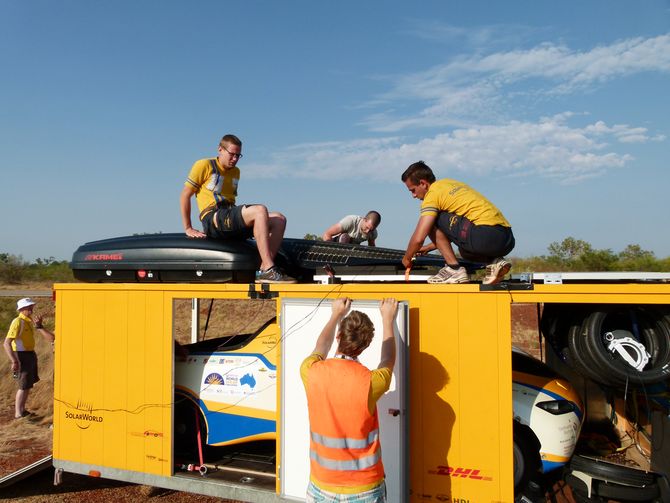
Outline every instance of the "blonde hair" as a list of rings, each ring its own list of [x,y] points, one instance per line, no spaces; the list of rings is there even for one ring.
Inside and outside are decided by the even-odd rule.
[[[219,144],[219,147],[224,147],[224,145],[232,144],[241,147],[242,143],[240,139],[236,136],[232,134],[227,134],[222,137]]]

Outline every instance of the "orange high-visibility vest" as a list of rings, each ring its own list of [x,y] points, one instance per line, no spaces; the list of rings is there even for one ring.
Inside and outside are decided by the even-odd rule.
[[[328,486],[359,486],[381,482],[384,478],[377,411],[371,414],[368,408],[368,397],[371,380],[371,371],[356,361],[335,358],[317,362],[310,367],[307,380],[307,394],[310,425],[310,453],[311,475],[314,480]]]

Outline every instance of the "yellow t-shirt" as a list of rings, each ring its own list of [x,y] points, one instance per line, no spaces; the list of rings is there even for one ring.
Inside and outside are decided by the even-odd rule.
[[[20,312],[19,316],[12,321],[7,336],[7,338],[11,340],[11,344],[13,351],[34,351],[35,346],[34,327],[32,320]]]
[[[371,370],[371,379],[370,388],[368,396],[368,408],[371,414],[375,414],[376,403],[379,399],[390,387],[392,375],[392,369],[385,368]],[[378,485],[378,483],[350,487],[332,486],[326,485],[319,482],[310,477],[310,480],[318,487],[323,490],[343,494],[354,494],[367,491],[372,489]],[[324,360],[323,356],[317,353],[313,353],[302,362],[300,369],[300,374],[305,388],[307,388],[308,382],[308,373],[311,366],[318,361]]]
[[[212,159],[203,159],[196,161],[193,165],[186,181],[185,185],[195,189],[196,193],[196,199],[200,214],[200,221],[207,214],[216,208],[217,204],[225,202],[231,204],[235,204],[240,176],[240,171],[238,167],[234,167],[229,169],[224,169],[220,164],[216,158]]]
[[[507,227],[512,227],[497,207],[479,193],[464,183],[451,179],[441,179],[431,184],[422,201],[420,215],[437,216],[439,212],[447,212],[466,217],[475,225],[500,225]]]

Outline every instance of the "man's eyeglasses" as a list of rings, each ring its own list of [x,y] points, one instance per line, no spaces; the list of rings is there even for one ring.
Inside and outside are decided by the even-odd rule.
[[[239,153],[233,153],[227,150],[225,147],[221,146],[222,149],[228,153],[231,157],[242,158],[243,156],[243,154]]]

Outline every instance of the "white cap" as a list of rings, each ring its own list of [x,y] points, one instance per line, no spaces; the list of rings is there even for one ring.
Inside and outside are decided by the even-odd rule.
[[[19,311],[27,307],[32,306],[36,304],[31,298],[21,298],[17,303],[17,311]]]

